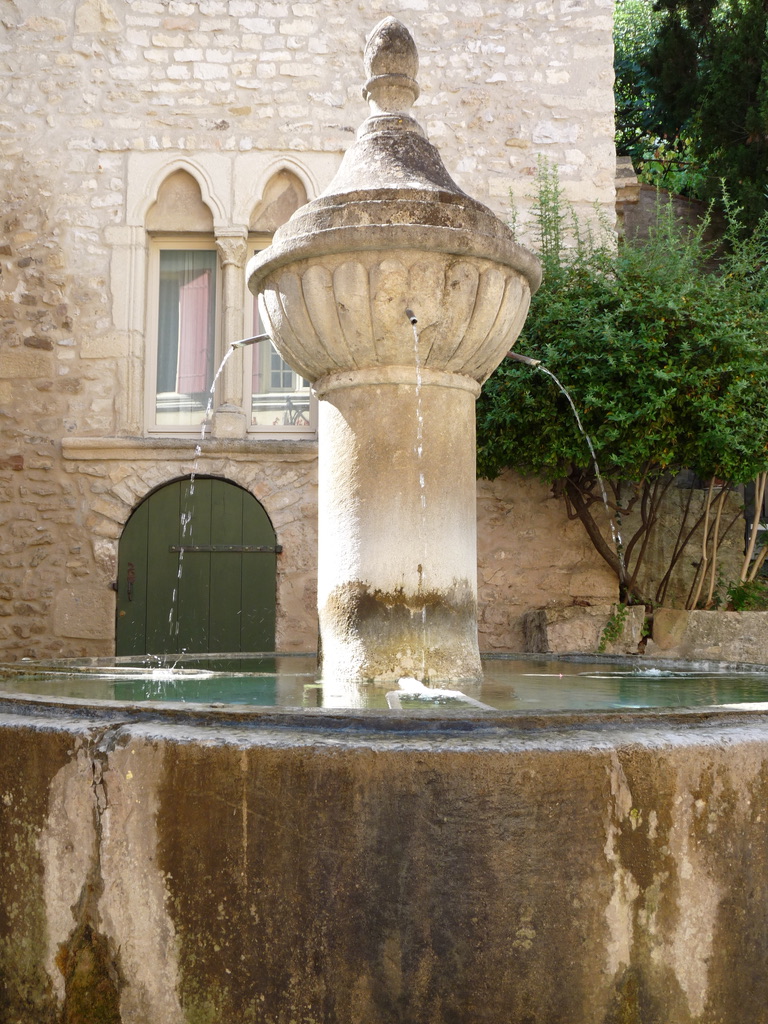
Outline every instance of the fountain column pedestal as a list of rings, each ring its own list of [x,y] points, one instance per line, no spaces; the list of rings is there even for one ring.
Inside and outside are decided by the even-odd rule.
[[[481,674],[477,637],[474,405],[480,387],[470,377],[414,367],[383,367],[328,375],[315,384],[320,404],[318,602],[324,678],[393,680],[409,675],[422,679],[475,679]]]
[[[249,287],[258,294],[261,320],[284,359],[313,385],[319,397],[319,617],[323,679],[391,681],[406,674],[420,679],[461,680],[480,678],[476,617],[476,516],[474,402],[481,386],[516,340],[541,275],[539,262],[515,241],[511,230],[455,184],[408,109],[418,95],[416,49],[408,30],[393,18],[385,18],[372,33],[365,50],[366,83],[363,90],[372,110],[326,192],[298,210],[248,266]]]

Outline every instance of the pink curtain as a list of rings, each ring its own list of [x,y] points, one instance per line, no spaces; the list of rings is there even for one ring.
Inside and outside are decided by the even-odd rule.
[[[184,394],[203,393],[209,385],[208,378],[209,321],[211,297],[211,270],[205,270],[183,283],[180,288],[179,309],[179,331],[178,392]]]

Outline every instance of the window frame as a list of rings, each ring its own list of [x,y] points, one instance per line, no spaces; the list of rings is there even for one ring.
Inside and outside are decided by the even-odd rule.
[[[214,235],[193,234],[185,235],[168,233],[149,236],[148,252],[147,291],[146,311],[144,385],[145,389],[144,402],[146,433],[152,436],[176,437],[181,436],[209,436],[211,432],[211,417],[206,418],[204,410],[199,423],[160,423],[157,417],[157,393],[160,295],[160,252],[170,250],[182,251],[189,250],[214,252],[215,256],[216,276],[214,291],[214,373],[223,358],[222,317],[222,284],[223,276],[220,256]],[[216,406],[216,393],[213,394],[212,411]]]

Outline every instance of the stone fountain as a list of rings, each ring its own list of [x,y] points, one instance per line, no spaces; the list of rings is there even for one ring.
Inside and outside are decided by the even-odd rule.
[[[389,712],[133,702],[26,692],[22,665],[17,692],[0,692],[0,1020],[24,1024],[190,1024],[270,1021],[274,1024],[573,1024],[759,1024],[766,1020],[768,927],[768,705],[598,712]],[[298,215],[251,271],[272,333],[294,366],[313,380],[322,402],[321,612],[325,670],[379,680],[406,670],[467,678],[478,671],[474,625],[472,397],[515,335],[538,275],[535,263],[488,212],[458,191],[404,109],[416,93],[414,45],[402,27],[387,19],[367,50],[373,112],[330,191]]]
[[[371,111],[333,181],[322,195],[298,211],[248,267],[249,287],[257,294],[264,326],[284,360],[311,382],[319,400],[319,513],[318,602],[323,678],[389,681],[408,675],[423,679],[477,679],[481,673],[476,627],[475,402],[481,386],[516,340],[541,277],[539,263],[490,210],[464,193],[450,178],[437,152],[408,111],[418,96],[416,46],[406,27],[389,16],[374,29],[366,46],[364,95]]]

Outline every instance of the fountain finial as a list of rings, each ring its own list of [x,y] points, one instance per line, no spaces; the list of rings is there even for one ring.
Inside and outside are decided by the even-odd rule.
[[[419,65],[417,49],[413,38],[406,26],[392,16],[387,16],[374,28],[367,41],[364,53],[364,68],[367,78],[362,90],[363,98],[369,103],[371,114],[360,130],[359,136],[393,128],[424,134],[419,125],[408,113],[420,93],[416,77]]]

